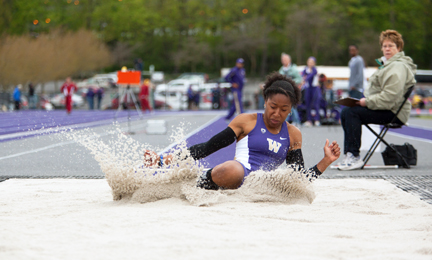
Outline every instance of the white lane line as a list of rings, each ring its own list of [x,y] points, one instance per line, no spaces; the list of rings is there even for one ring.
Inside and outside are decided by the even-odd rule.
[[[209,121],[205,124],[196,129],[190,133],[178,142],[174,142],[168,146],[158,153],[160,155],[167,152],[169,150],[180,142],[187,139],[193,135],[200,131],[206,127],[212,124],[221,118],[223,116],[216,116],[216,117]]]
[[[0,157],[0,160],[12,158],[17,157],[24,155],[38,152],[65,145],[76,143],[75,141],[66,141],[68,142],[63,142],[43,147],[28,151],[10,155],[2,157]],[[211,120],[186,136],[183,140],[188,138],[199,131],[218,120],[222,116],[217,116],[212,120]],[[51,129],[42,130],[48,132],[61,132],[60,128],[69,129],[76,127],[81,127],[90,126],[95,123],[89,123],[87,124],[79,124],[68,126],[62,127],[55,130]],[[131,126],[131,130],[132,130],[146,126],[147,122]],[[177,144],[176,142],[170,145],[161,152],[162,153],[168,150]],[[91,137],[92,138],[98,135],[101,136],[105,136],[114,133],[104,133],[100,134],[96,134]],[[120,129],[121,131],[125,131],[129,130],[128,126]],[[120,123],[127,123],[126,122],[117,122]],[[33,135],[36,131],[32,131]],[[148,117],[152,119],[152,116]]]
[[[28,151],[15,154],[3,157],[0,157],[0,160],[12,158],[17,157],[28,154],[33,153],[34,153],[45,150],[50,149],[56,147],[65,145],[75,143],[75,141],[70,141],[66,142],[63,142],[55,144],[40,148]]]
[[[106,120],[97,121],[86,123],[76,124],[59,127],[55,127],[43,129],[34,130],[34,131],[30,130],[28,131],[9,134],[4,135],[0,135],[0,140],[11,139],[28,136],[31,135],[37,135],[50,134],[60,132],[71,129],[79,128],[83,128],[95,126],[102,125],[112,124],[117,122],[120,123],[124,123],[124,121],[115,121],[112,119],[108,119]],[[134,120],[133,116],[130,120]]]
[[[114,119],[114,118],[97,121],[90,122],[70,125],[58,127],[51,127],[43,129],[33,130],[28,130],[24,132],[20,132],[8,134],[0,135],[0,140],[13,139],[21,137],[49,134],[55,133],[70,129],[91,127],[94,126],[106,125],[118,122],[118,123],[122,123],[127,122],[127,117],[119,117],[121,118]],[[147,114],[141,119],[150,119],[156,117],[167,117],[193,115],[202,115],[204,114],[199,112],[195,113],[185,112],[176,113],[166,112],[159,112],[154,114]],[[209,111],[208,113],[212,115],[221,115],[225,113],[221,111]],[[131,121],[135,121],[141,118],[138,114],[134,116],[131,116]]]
[[[0,157],[0,160],[12,158],[17,157],[24,155],[38,152],[42,151],[61,146],[76,143],[76,141],[65,141],[67,142],[63,142],[35,149],[24,152],[19,153],[6,156],[2,157]],[[100,137],[109,135],[113,134],[117,134],[118,133],[114,133],[108,132],[109,133],[95,134],[89,137],[91,138]],[[134,129],[139,128],[146,125],[146,123],[142,124],[134,125],[132,128],[131,126],[131,130]],[[119,129],[122,131],[125,131],[129,129],[128,127],[124,127]]]

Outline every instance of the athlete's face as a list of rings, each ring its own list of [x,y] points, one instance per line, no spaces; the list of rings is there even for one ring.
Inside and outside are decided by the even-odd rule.
[[[291,111],[292,106],[290,100],[286,95],[280,94],[275,94],[267,99],[265,103],[264,119],[267,124],[267,127],[279,129]]]

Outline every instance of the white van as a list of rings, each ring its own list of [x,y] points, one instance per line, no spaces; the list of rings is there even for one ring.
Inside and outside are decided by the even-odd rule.
[[[117,86],[117,82],[118,78],[116,73],[111,73],[107,74],[98,74],[91,78],[82,81],[77,83],[77,87],[79,88],[98,87],[109,88],[113,88]]]
[[[186,110],[188,107],[188,99],[187,92],[191,84],[193,91],[200,91],[200,98],[199,109],[212,109],[212,96],[211,89],[217,87],[217,84],[204,84],[194,81],[183,79],[177,79],[171,81],[167,84],[161,84],[156,87],[154,98],[155,100],[165,104],[169,107],[174,110]]]

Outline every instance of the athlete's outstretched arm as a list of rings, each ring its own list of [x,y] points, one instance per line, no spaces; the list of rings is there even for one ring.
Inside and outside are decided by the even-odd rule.
[[[251,115],[247,114],[241,114],[232,120],[226,129],[212,137],[209,141],[191,146],[188,149],[192,158],[198,160],[207,156],[223,148],[228,146],[237,140],[241,136],[244,131],[244,124],[250,120]],[[144,154],[144,164],[146,167],[160,165],[165,164],[170,164],[174,158],[172,154],[162,156],[164,157],[162,163],[160,156],[156,153],[152,151],[146,150]]]
[[[227,128],[214,136],[210,140],[206,142],[194,145],[188,148],[190,154],[194,160],[198,160],[204,158],[213,153],[221,149],[230,145],[236,141],[236,135],[234,131],[228,126]]]
[[[316,165],[306,170],[304,166],[304,161],[301,149],[302,139],[301,133],[296,127],[290,126],[289,130],[292,144],[290,150],[287,154],[286,161],[288,167],[301,172],[311,181],[319,177],[326,169],[330,165],[339,158],[340,154],[340,148],[336,141],[333,141],[329,146],[329,142],[328,138],[324,147],[324,158]]]
[[[287,153],[286,162],[288,167],[301,172],[306,175],[309,180],[312,181],[320,176],[325,170],[329,166],[340,156],[340,149],[336,141],[334,141],[329,146],[329,142],[327,138],[324,150],[325,156],[318,164],[306,170],[304,166],[304,161],[301,149],[292,150]]]
[[[188,148],[192,157],[196,160],[207,157],[209,155],[221,149],[230,145],[237,140],[241,139],[241,137],[244,132],[245,126],[254,116],[249,114],[241,114],[232,120],[226,129],[212,137],[208,142],[203,143],[194,145]]]
[[[212,137],[209,141],[202,143],[194,145],[188,148],[191,156],[194,160],[198,160],[204,158],[213,153],[223,148],[228,146],[233,143],[236,139],[236,135],[234,131],[229,127]],[[152,166],[166,164],[172,163],[173,155],[171,154],[163,156],[163,162],[161,162],[161,158],[155,152],[146,150],[144,154],[144,166]]]
[[[319,177],[322,173],[317,167],[317,165],[314,166],[306,170],[304,166],[304,161],[301,149],[297,149],[288,152],[287,155],[286,159],[287,167],[293,169],[302,173],[303,174],[311,181]]]

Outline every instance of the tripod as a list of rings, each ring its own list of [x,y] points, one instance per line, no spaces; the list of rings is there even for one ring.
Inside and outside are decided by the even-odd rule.
[[[117,116],[123,106],[128,112],[128,129],[129,129],[128,133],[130,134],[134,134],[135,133],[131,131],[130,126],[130,111],[129,106],[130,100],[132,100],[137,112],[140,116],[141,120],[143,115],[142,114],[138,106],[138,104],[134,94],[132,90],[128,84],[126,88],[119,88],[118,98],[119,96],[118,103],[119,105],[117,111],[115,115],[115,120],[117,120]],[[127,103],[125,105],[124,101],[125,102]],[[125,100],[126,97],[126,102]]]

